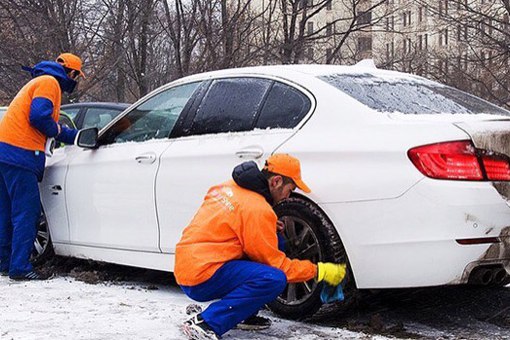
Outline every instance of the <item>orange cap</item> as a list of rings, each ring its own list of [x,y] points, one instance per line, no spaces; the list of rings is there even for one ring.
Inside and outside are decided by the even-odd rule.
[[[82,63],[81,59],[77,56],[73,54],[69,53],[62,53],[57,57],[56,61],[63,65],[63,66],[73,70],[75,70],[79,71],[81,76],[85,78],[85,75],[81,69],[82,67]]]
[[[273,173],[285,176],[291,178],[295,183],[298,188],[307,193],[311,192],[310,188],[303,182],[301,178],[301,174],[300,163],[298,159],[294,157],[287,154],[274,154],[267,159],[264,169]]]

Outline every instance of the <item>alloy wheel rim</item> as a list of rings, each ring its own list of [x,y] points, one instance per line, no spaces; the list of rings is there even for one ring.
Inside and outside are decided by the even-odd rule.
[[[314,263],[321,261],[323,257],[318,239],[309,223],[298,217],[294,216],[284,216],[279,219],[285,223],[285,228],[283,234],[285,241],[285,252],[288,257],[293,259],[308,260]],[[317,288],[317,283],[314,278],[308,281],[297,283],[289,283],[281,295],[276,299],[281,303],[287,305],[298,305],[309,299]]]
[[[36,238],[34,242],[34,249],[32,253],[32,258],[35,259],[42,255],[45,251],[48,245],[49,241],[49,234],[48,225],[44,214],[42,212],[38,222]]]

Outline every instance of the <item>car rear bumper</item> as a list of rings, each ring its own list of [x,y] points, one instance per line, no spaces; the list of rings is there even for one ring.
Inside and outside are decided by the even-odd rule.
[[[481,265],[493,265],[504,266],[510,275],[510,208],[508,203],[497,191],[490,182],[442,181],[425,178],[398,198],[385,200],[322,204],[321,206],[331,219],[338,230],[348,254],[358,288],[394,288],[430,286],[467,283],[471,272]],[[463,245],[458,243],[458,239],[498,238],[499,242]]]

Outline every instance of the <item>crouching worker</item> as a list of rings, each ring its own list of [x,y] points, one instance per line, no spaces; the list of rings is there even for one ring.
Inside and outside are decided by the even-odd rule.
[[[191,339],[216,339],[234,327],[243,325],[245,329],[261,329],[269,327],[270,320],[257,316],[257,312],[266,304],[274,300],[284,289],[287,283],[303,282],[315,278],[335,286],[339,284],[345,275],[345,264],[321,263],[316,265],[306,260],[289,259],[278,247],[277,228],[277,217],[272,206],[289,197],[292,191],[297,187],[306,192],[311,191],[302,180],[299,160],[287,154],[275,154],[267,159],[264,169],[260,171],[254,161],[246,162],[234,168],[231,180],[211,188],[189,226],[185,229],[176,249],[175,277],[183,290],[190,298],[202,302],[219,299],[203,311],[184,323],[183,332]]]
[[[54,61],[42,61],[32,68],[24,67],[23,69],[30,72],[33,79],[22,88],[10,104],[4,117],[0,122],[0,273],[16,280],[40,280],[47,279],[49,275],[35,272],[29,260],[33,249],[37,231],[37,224],[41,211],[38,183],[42,178],[44,170],[46,145],[48,138],[54,138],[58,141],[68,144],[74,143],[78,130],[69,129],[58,124],[62,91],[71,93],[76,86],[78,77],[82,75],[80,58],[70,53],[63,53]]]

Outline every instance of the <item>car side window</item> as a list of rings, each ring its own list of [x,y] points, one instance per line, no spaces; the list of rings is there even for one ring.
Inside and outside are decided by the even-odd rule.
[[[97,127],[99,129],[103,128],[118,115],[123,111],[121,110],[101,108],[89,108],[85,113],[83,121],[83,128]]]
[[[168,138],[172,129],[176,123],[186,104],[192,96],[194,92],[201,83],[197,82],[171,88],[159,93],[148,99],[132,110],[113,125],[100,137],[100,144],[107,144],[128,142],[132,141],[136,142],[140,142],[152,139],[157,139]]]
[[[79,107],[75,108],[66,108],[65,111],[68,116],[72,119],[75,120],[77,115],[79,112],[81,108]]]
[[[75,128],[75,126],[73,122],[70,117],[65,115],[61,114],[59,118],[59,123],[64,126],[68,128],[73,129]]]
[[[310,109],[311,105],[310,99],[300,91],[283,83],[275,82],[266,100],[262,109],[255,128],[265,129],[268,128],[293,128],[298,125],[301,120],[306,116]]]
[[[270,80],[258,78],[228,78],[214,80],[211,84],[200,105],[197,110],[191,126],[190,134],[197,135],[214,133],[248,131],[252,130],[255,124],[255,120],[263,101],[273,82]]]

